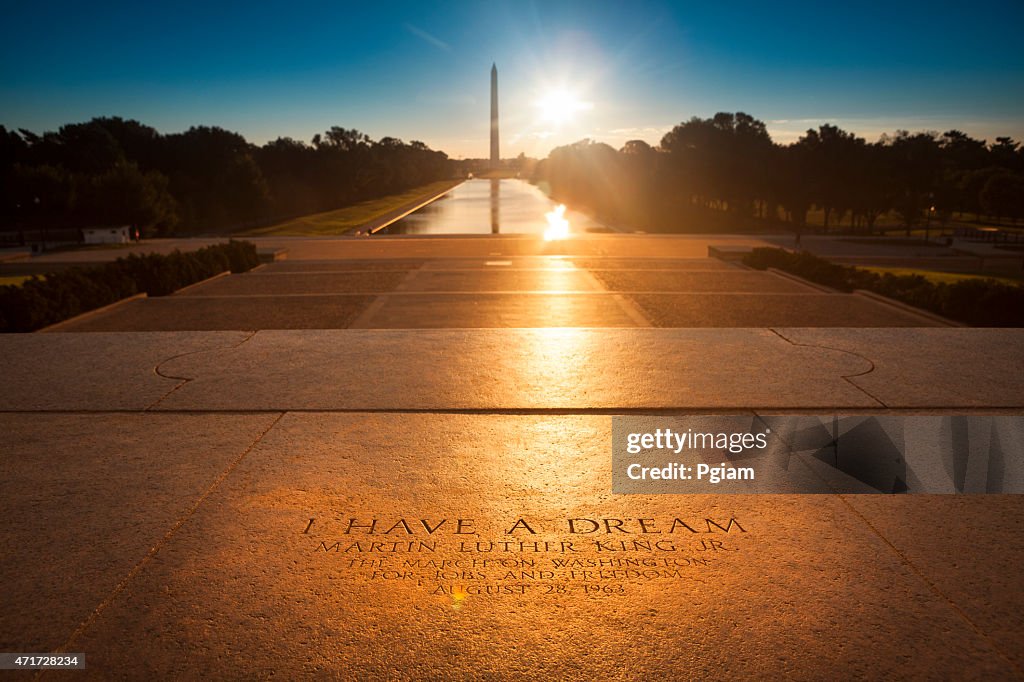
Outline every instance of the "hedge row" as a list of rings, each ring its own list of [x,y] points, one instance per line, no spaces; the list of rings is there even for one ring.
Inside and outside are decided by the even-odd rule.
[[[47,274],[44,279],[34,277],[17,286],[0,286],[0,332],[30,332],[142,292],[152,296],[163,296],[189,285],[228,270],[238,273],[248,271],[259,263],[255,245],[249,242],[233,240],[225,244],[219,244],[184,253],[133,255],[103,265],[75,268]]]
[[[744,258],[744,263],[758,269],[775,268],[844,292],[860,289],[868,290],[959,322],[978,327],[1024,327],[1024,286],[1006,284],[993,279],[966,279],[952,284],[934,283],[919,275],[907,275],[879,274],[853,267],[836,264],[806,252],[794,253],[779,248],[757,248]]]

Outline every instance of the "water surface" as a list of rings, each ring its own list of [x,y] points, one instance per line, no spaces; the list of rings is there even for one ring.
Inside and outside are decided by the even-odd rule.
[[[472,179],[463,183],[441,198],[385,228],[380,234],[543,234],[549,225],[546,215],[557,205],[535,186],[519,179]],[[571,232],[607,231],[602,224],[578,212],[568,210],[565,214],[569,221]]]

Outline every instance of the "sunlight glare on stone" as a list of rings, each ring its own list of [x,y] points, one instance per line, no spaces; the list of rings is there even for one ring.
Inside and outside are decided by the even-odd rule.
[[[566,209],[565,204],[560,204],[551,211],[545,214],[548,223],[548,227],[544,234],[545,241],[550,241],[566,239],[569,235],[569,222],[564,216]]]
[[[575,95],[565,90],[553,90],[544,95],[536,104],[540,111],[541,120],[556,124],[566,123],[575,117],[578,112],[589,110],[594,106],[590,103],[582,101]]]
[[[453,610],[458,610],[463,606],[464,602],[469,595],[468,591],[463,587],[459,586],[452,589],[452,606]]]
[[[594,351],[592,336],[580,328],[574,315],[579,314],[568,296],[555,296],[547,303],[553,323],[567,326],[532,329],[523,338],[517,352],[524,360],[520,381],[525,385],[537,387],[549,404],[565,404],[578,390],[592,379]],[[542,485],[543,481],[539,479],[529,485]]]

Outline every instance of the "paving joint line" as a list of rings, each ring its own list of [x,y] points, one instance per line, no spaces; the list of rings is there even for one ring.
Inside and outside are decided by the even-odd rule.
[[[147,411],[152,410],[163,401],[179,389],[195,379],[192,377],[180,377],[163,373],[160,368],[165,364],[176,359],[206,352],[236,349],[251,339],[257,334],[259,330],[251,330],[247,336],[237,343],[233,345],[214,348],[196,350],[178,354],[165,359],[158,362],[154,368],[154,373],[163,378],[179,381],[177,384],[154,402],[142,410]]]
[[[939,589],[937,585],[931,580],[883,534],[874,526],[868,518],[852,505],[845,494],[838,494],[837,496],[843,504],[871,530],[901,561],[915,575],[938,597],[943,601],[985,641],[989,644],[998,655],[1020,674],[1024,676],[1024,671],[1019,664],[1009,657],[997,643],[969,617],[967,613],[951,598]]]
[[[918,415],[938,417],[970,415],[989,416],[1019,416],[1024,406],[1012,407],[981,408],[977,406],[915,407],[881,407],[847,406],[835,405],[825,407],[765,406],[745,407],[697,406],[582,408],[171,408],[158,410],[114,408],[110,409],[0,410],[0,415],[180,415],[256,415],[285,413],[310,414],[425,415],[443,415],[552,416],[679,415],[740,415],[761,414],[770,416],[787,415],[834,415],[838,412],[861,415]]]
[[[953,600],[939,589],[930,579],[881,532],[871,523],[869,519],[850,503],[847,495],[839,492],[823,477],[800,456],[791,451],[791,455],[813,475],[827,487],[832,490],[835,497],[900,559],[899,560],[941,600],[945,602],[957,614],[984,640],[990,645],[995,652],[1020,673],[1024,671],[976,624],[969,617]],[[755,412],[755,416],[763,422],[763,415]]]
[[[638,327],[652,327],[651,322],[643,312],[640,306],[623,293],[609,290],[605,282],[588,269],[578,267],[570,272],[580,273],[584,280],[590,284],[596,293],[611,293],[613,299],[625,315]]]
[[[217,489],[242,461],[285,416],[286,412],[279,412],[277,417],[265,428],[255,438],[220,474],[202,494],[199,498],[170,528],[164,535],[128,573],[113,590],[71,634],[64,643],[54,653],[66,653],[78,637],[94,624],[99,617],[121,593],[125,591],[130,583],[172,539],[178,530],[191,519],[199,508]],[[39,679],[46,670],[40,670],[34,678]]]
[[[369,269],[297,270],[267,271],[260,272],[248,271],[243,274],[260,276],[275,277],[340,274],[374,274],[392,272],[409,272],[423,266],[405,268]],[[422,268],[425,273],[497,273],[520,272],[575,272],[577,269],[558,267],[535,267],[482,266],[474,268]],[[736,274],[737,270],[718,268],[685,268],[681,269],[663,268],[586,268],[587,270],[603,272],[648,273],[715,273]],[[764,272],[756,270],[747,268],[753,272]]]
[[[858,377],[867,375],[875,371],[876,367],[875,363],[869,358],[854,351],[817,344],[798,343],[788,338],[774,328],[769,328],[770,331],[791,345],[803,347],[824,349],[851,355],[865,361],[869,364],[869,368],[865,371],[854,374],[845,375],[841,373],[840,377],[849,384],[869,397],[877,402],[884,408],[890,408],[887,404],[879,398],[861,386],[855,383],[852,379]]]
[[[713,295],[726,296],[791,296],[795,297],[824,296],[847,296],[851,294],[825,294],[821,292],[781,292],[717,290],[696,291],[692,290],[614,290],[605,288],[599,291],[567,289],[501,290],[405,290],[395,289],[382,291],[378,290],[334,292],[276,294],[249,293],[231,294],[199,294],[182,296],[180,300],[262,298],[343,297],[374,296],[380,297],[393,296],[516,296],[522,295],[537,296],[564,296],[568,295],[581,296],[652,295],[687,296]],[[152,301],[167,297],[146,299]]]

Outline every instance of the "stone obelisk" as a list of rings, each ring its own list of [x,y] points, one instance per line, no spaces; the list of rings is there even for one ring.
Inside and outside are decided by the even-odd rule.
[[[497,169],[500,164],[498,123],[498,81],[496,65],[492,63],[491,78],[491,93],[490,146],[490,168]]]

